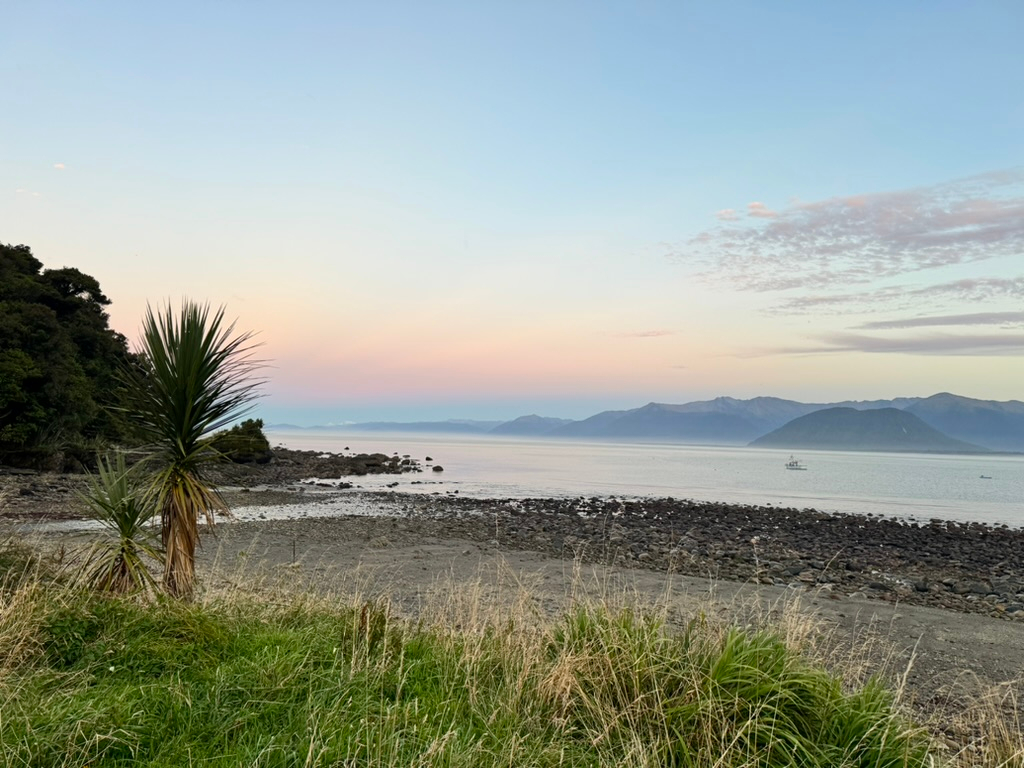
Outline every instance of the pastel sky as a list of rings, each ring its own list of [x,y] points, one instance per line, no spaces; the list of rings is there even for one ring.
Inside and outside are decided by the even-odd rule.
[[[954,392],[987,400],[1024,398],[1024,3],[1008,2],[484,2],[12,2],[0,13],[0,242],[29,245],[46,267],[74,266],[96,277],[112,301],[111,325],[133,338],[146,306],[189,297],[225,306],[240,328],[259,331],[269,379],[258,413],[270,422],[309,424],[377,419],[510,418],[527,413],[578,418],[606,409],[715,397],[770,395],[817,402]]]

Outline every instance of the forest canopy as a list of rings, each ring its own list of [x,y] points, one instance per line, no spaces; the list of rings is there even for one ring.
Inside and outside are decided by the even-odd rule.
[[[0,245],[0,464],[60,470],[75,468],[88,459],[101,442],[123,439],[125,428],[115,412],[103,406],[111,404],[118,388],[118,377],[131,357],[125,337],[110,328],[106,308],[110,303],[96,279],[74,268],[46,269],[26,245]]]

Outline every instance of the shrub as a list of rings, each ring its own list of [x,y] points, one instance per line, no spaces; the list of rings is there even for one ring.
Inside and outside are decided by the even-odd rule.
[[[237,463],[268,463],[272,457],[269,441],[263,432],[263,419],[248,419],[229,429],[215,434],[211,441],[213,447],[231,461]]]

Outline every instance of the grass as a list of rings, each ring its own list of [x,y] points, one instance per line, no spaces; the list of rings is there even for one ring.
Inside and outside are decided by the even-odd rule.
[[[808,635],[780,626],[777,631],[729,626],[696,614],[682,632],[669,632],[656,614],[582,602],[553,622],[521,609],[486,615],[466,592],[415,622],[395,618],[387,603],[346,602],[302,593],[289,595],[241,590],[202,594],[196,602],[105,597],[46,581],[32,574],[25,549],[7,545],[10,574],[0,590],[0,764],[7,766],[576,766],[841,766],[1022,765],[1019,737],[1008,731],[994,750],[945,756],[924,730],[908,721],[885,686],[872,679],[851,687],[808,656],[799,639]]]

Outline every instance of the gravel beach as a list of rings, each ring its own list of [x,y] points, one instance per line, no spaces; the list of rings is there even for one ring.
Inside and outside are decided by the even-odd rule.
[[[296,466],[277,464],[268,487],[266,472],[225,478],[225,498],[238,515],[205,537],[199,565],[210,582],[256,583],[270,579],[289,586],[387,597],[400,611],[413,615],[442,590],[472,589],[485,604],[500,606],[528,595],[534,611],[553,616],[580,594],[670,605],[670,616],[683,623],[700,610],[739,618],[795,609],[835,635],[837,648],[872,648],[870,667],[905,683],[908,700],[918,709],[954,722],[966,698],[988,691],[1002,696],[1024,683],[1024,530],[940,521],[913,525],[886,518],[828,515],[814,511],[653,498],[477,499],[445,494],[412,494],[324,488],[298,482],[302,476],[330,476],[297,460]],[[79,516],[75,493],[83,481],[75,476],[4,474],[0,476],[0,535],[30,536],[46,546],[72,546],[97,534],[64,522]],[[1004,701],[1007,717],[1024,719],[1020,704]],[[411,471],[394,463],[390,471]]]

